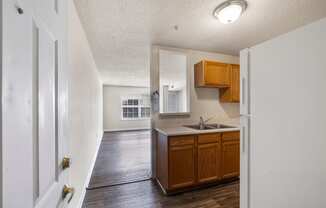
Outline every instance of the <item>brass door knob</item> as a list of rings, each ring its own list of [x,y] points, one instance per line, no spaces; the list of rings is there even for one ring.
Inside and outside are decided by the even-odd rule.
[[[64,157],[62,161],[62,169],[64,170],[70,167],[71,161],[72,160],[68,157]]]
[[[66,197],[69,197],[67,202],[69,203],[72,199],[74,195],[75,191],[75,189],[71,187],[67,186],[69,185],[64,185],[62,193],[62,199],[66,199]]]

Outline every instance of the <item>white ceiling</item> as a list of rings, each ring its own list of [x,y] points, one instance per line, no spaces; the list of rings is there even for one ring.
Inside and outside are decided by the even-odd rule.
[[[151,44],[193,49],[237,55],[241,49],[254,45],[326,16],[326,0],[248,0],[248,9],[238,21],[232,24],[224,25],[217,21],[212,15],[214,8],[225,0],[74,0],[89,41],[98,68],[105,84],[149,86],[149,68],[150,48]],[[178,30],[174,29],[177,24]]]

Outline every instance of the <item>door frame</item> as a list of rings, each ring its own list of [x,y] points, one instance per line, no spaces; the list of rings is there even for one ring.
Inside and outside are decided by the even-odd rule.
[[[0,194],[0,207],[3,207],[3,199],[2,201],[3,193],[3,182],[2,184],[3,177],[2,172],[3,174],[3,161],[2,154],[3,156],[2,150],[3,146],[2,139],[2,101],[3,96],[2,82],[3,77],[2,74],[3,62],[2,64],[3,50],[3,17],[2,13],[3,9],[2,3],[3,5],[3,1],[0,1],[0,9],[1,13],[0,18],[1,25],[0,28],[0,66],[1,64],[0,73],[0,96],[1,100],[0,105],[0,144]]]

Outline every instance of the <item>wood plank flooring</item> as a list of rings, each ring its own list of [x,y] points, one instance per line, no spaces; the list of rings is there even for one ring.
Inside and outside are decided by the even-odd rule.
[[[239,208],[239,181],[234,182],[232,183],[180,194],[172,196],[167,196],[163,195],[160,188],[151,180],[141,182],[104,188],[92,190],[88,190],[84,201],[83,208]]]
[[[130,131],[109,133],[105,133],[102,141],[91,179],[88,189],[119,184],[147,179],[149,179],[151,175],[150,152],[150,130],[144,131]]]
[[[121,185],[114,185],[128,182],[148,178],[150,174],[150,131],[135,131],[131,132],[105,133],[93,172],[90,185],[90,189],[87,190],[83,205],[83,208],[239,208],[239,181],[234,182],[227,184],[171,196],[164,196],[158,185],[151,180],[149,180]],[[115,186],[103,187],[107,185],[113,185]]]

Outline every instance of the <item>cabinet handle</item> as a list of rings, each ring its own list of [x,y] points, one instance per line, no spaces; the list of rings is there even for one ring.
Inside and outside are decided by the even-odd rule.
[[[246,129],[243,125],[242,130],[242,147],[241,145],[242,149],[242,153],[245,153],[245,141],[246,133],[245,129]]]
[[[242,103],[244,106],[246,102],[245,101],[246,97],[244,96],[246,96],[245,89],[246,91],[245,84],[245,79],[243,76],[242,81]]]

